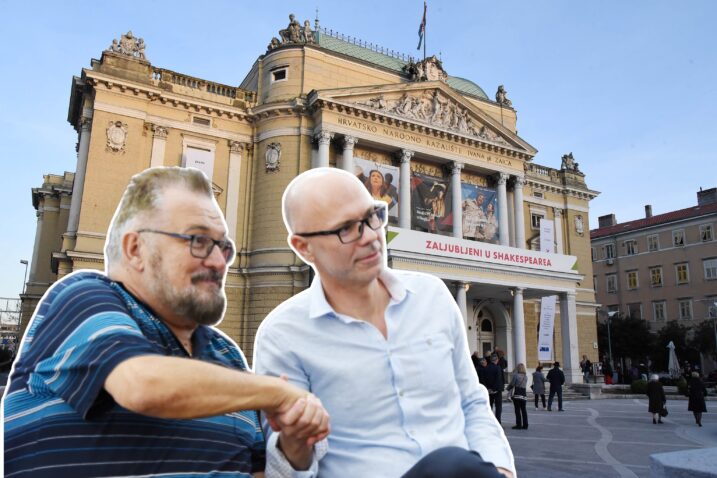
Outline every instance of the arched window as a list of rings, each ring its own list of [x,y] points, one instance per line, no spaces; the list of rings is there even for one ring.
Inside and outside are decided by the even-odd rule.
[[[492,322],[488,319],[484,319],[481,323],[481,331],[484,332],[492,332],[493,330]]]

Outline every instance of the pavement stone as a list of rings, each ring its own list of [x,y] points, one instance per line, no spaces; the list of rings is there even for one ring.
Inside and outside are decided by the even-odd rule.
[[[528,430],[513,430],[514,416],[512,408],[504,407],[502,419],[504,429],[513,450],[519,478],[553,478],[568,477],[595,478],[599,477],[646,478],[650,476],[650,454],[697,449],[717,446],[717,408],[703,414],[703,428],[696,427],[692,413],[687,411],[687,402],[682,400],[668,400],[667,407],[670,412],[663,425],[653,425],[651,415],[647,411],[647,399],[634,399],[575,400],[564,402],[565,412],[536,410],[528,402],[529,426]]]

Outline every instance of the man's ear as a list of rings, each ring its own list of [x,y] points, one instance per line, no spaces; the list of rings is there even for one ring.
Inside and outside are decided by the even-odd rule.
[[[123,259],[128,266],[138,272],[142,272],[145,267],[145,258],[147,246],[143,241],[141,241],[139,233],[133,231],[125,233],[122,237],[121,244],[121,250]]]
[[[289,242],[293,249],[297,252],[304,262],[310,263],[314,263],[314,258],[312,250],[309,241],[302,237],[297,235],[291,235],[289,238]]]

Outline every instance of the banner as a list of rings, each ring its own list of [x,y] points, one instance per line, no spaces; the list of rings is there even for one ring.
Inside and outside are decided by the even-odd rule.
[[[399,182],[399,168],[394,166],[382,164],[359,158],[354,157],[355,173],[358,178],[365,186],[374,199],[384,201],[389,205],[389,218],[392,223],[396,223],[398,219],[398,212],[399,196],[398,192]]]
[[[542,252],[555,253],[554,244],[554,223],[552,220],[540,219],[540,249]]]
[[[417,173],[412,173],[411,183],[412,227],[434,234],[452,235],[452,204],[449,180]]]
[[[462,199],[462,220],[463,238],[496,244],[499,243],[499,225],[497,205],[497,195],[495,190],[467,183],[461,183]]]
[[[538,337],[538,361],[553,361],[553,336],[555,312],[556,296],[541,297],[541,304],[540,325]]]

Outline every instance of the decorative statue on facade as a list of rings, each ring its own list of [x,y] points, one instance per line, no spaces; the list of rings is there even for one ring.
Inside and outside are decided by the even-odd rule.
[[[441,60],[439,60],[435,55],[418,62],[414,62],[412,58],[402,69],[410,76],[411,81],[447,81],[448,76],[443,68]]]
[[[310,29],[310,20],[305,20],[303,28],[301,25],[296,19],[294,14],[289,14],[289,24],[286,28],[279,31],[279,38],[273,37],[268,46],[266,51],[270,51],[280,46],[290,44],[316,44],[315,32]]]
[[[266,150],[265,157],[265,167],[267,172],[275,172],[279,170],[280,159],[281,153],[281,144],[274,142],[268,145]]]
[[[108,47],[107,51],[143,60],[146,60],[145,51],[146,46],[142,38],[136,38],[130,30],[127,34],[122,35],[119,40],[113,39],[112,44]]]
[[[496,93],[496,101],[499,105],[508,107],[512,107],[512,102],[507,97],[507,93],[504,87],[504,85],[499,85],[498,89]]]
[[[566,171],[576,172],[580,172],[578,168],[578,163],[574,159],[573,154],[571,151],[570,153],[563,155],[561,165],[561,170]]]

